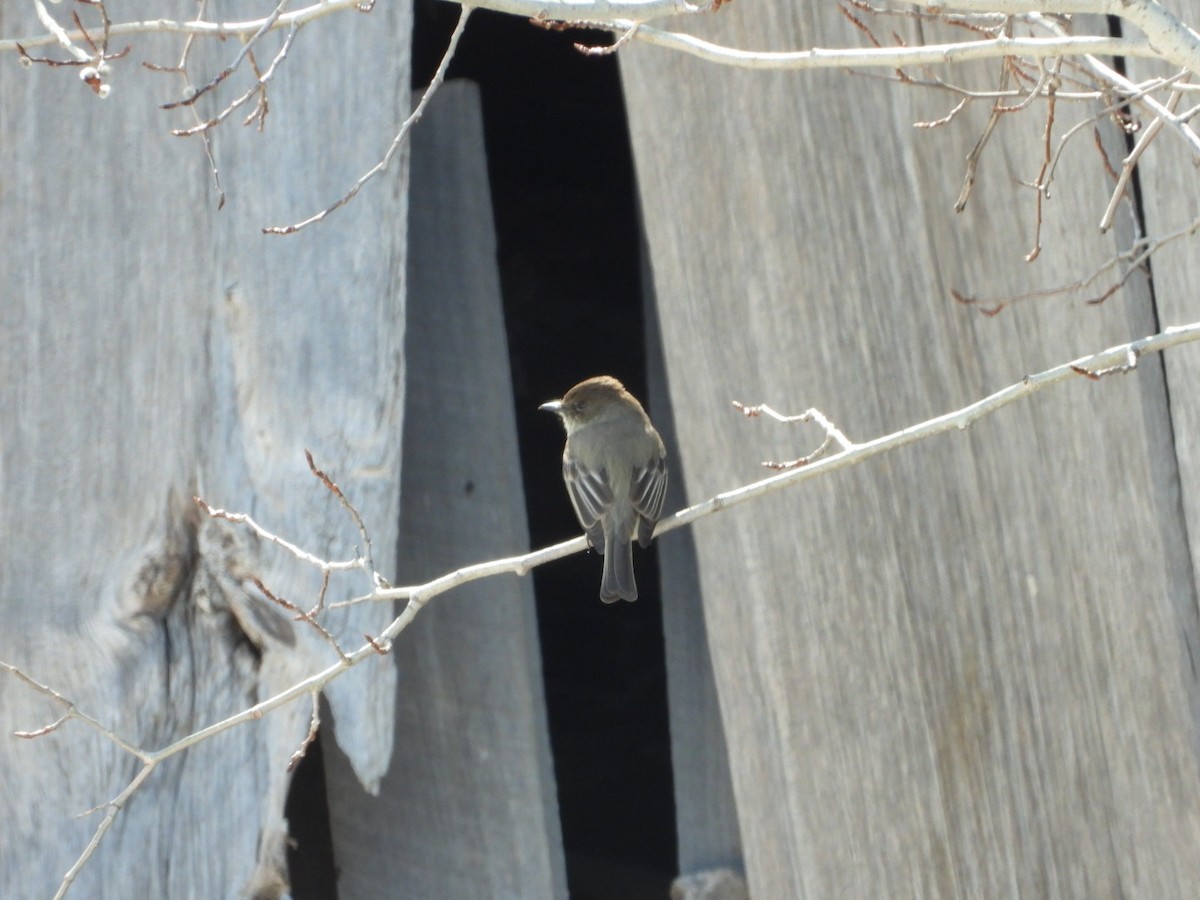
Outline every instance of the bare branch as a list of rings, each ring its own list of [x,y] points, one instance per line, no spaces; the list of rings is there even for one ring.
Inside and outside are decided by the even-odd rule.
[[[185,37],[178,63],[173,67],[163,67],[144,61],[143,66],[153,71],[167,71],[176,73],[181,77],[187,92],[194,92],[188,73],[187,65],[191,49],[196,35],[190,34]],[[201,133],[202,146],[218,198],[217,209],[223,209],[226,200],[226,196],[221,183],[220,172],[213,147],[210,133],[206,130]],[[194,105],[189,108],[193,120],[197,125],[201,125],[201,117]],[[207,8],[207,0],[199,0],[197,16],[202,16]]]
[[[261,30],[273,17],[269,16],[263,18],[238,22],[213,22],[200,19],[185,21],[154,19],[112,24],[109,32],[111,36],[174,33],[223,39],[233,37],[249,38]],[[302,25],[326,16],[344,12],[360,10],[360,0],[321,0],[306,7],[276,16],[269,30]],[[16,49],[17,42],[28,48],[57,44],[65,46],[83,38],[79,32],[68,32],[59,27],[49,35],[40,35],[16,39],[0,39],[0,52]],[[36,5],[41,6],[43,0],[35,0]]]
[[[1051,67],[1046,73],[1047,109],[1045,126],[1043,132],[1043,162],[1036,181],[1030,185],[1036,193],[1034,246],[1025,257],[1026,262],[1032,262],[1041,254],[1041,237],[1043,221],[1043,203],[1049,196],[1050,174],[1053,156],[1052,147],[1052,138],[1056,104],[1055,93],[1060,82],[1059,73],[1062,58],[1055,58]]]
[[[789,469],[807,465],[824,454],[834,442],[844,451],[852,450],[855,445],[816,408],[811,408],[800,414],[789,416],[779,413],[766,404],[749,406],[737,401],[732,401],[733,406],[749,418],[766,415],[784,424],[815,422],[825,431],[825,439],[817,449],[807,455],[788,462],[765,461],[763,466],[773,469]]]
[[[1139,356],[1200,339],[1200,321],[1182,326],[1168,328],[1157,334],[1116,346],[1033,375],[960,409],[861,444],[856,444],[852,449],[818,461],[808,466],[789,471],[713,497],[660,522],[655,534],[660,534],[765,494],[790,487],[812,478],[860,463],[873,457],[935,435],[967,428],[976,421],[1040,390],[1083,374],[1096,373],[1126,363],[1131,353]]]
[[[964,210],[975,182],[979,158],[1002,114],[1003,104],[998,99],[993,105],[987,122],[980,136],[966,158],[966,169],[962,188],[954,206],[954,211],[959,214]],[[999,79],[999,90],[1004,91],[1007,87],[1011,71],[1006,61],[1002,61]]]
[[[457,23],[434,76],[411,115],[405,120],[382,159],[362,176],[344,196],[320,212],[302,221],[286,226],[269,226],[262,229],[264,234],[286,235],[294,233],[325,218],[334,211],[352,200],[366,183],[385,170],[413,126],[422,116],[426,107],[444,80],[445,75],[472,10],[471,6],[463,6]]]
[[[1185,91],[1189,87],[1200,87],[1200,86],[1182,84],[1181,80],[1187,77],[1188,72],[1181,72],[1170,78],[1152,80],[1139,86],[1138,91],[1109,104],[1105,108],[1077,123],[1065,132],[1058,142],[1050,168],[1048,177],[1052,178],[1067,143],[1082,130],[1107,117],[1118,117],[1135,101],[1152,92],[1174,85],[1175,90]],[[1106,91],[1103,95],[1097,94],[1096,99],[1102,96],[1111,99],[1113,93]],[[1067,97],[1067,93],[1061,92],[1058,95],[1061,100]],[[1118,176],[1113,170],[1112,175],[1114,182]],[[1108,169],[1107,157],[1104,163]]]
[[[43,0],[34,0],[34,6],[39,20],[50,34],[48,40],[26,39],[18,43],[27,46],[37,46],[44,43],[56,43],[65,49],[77,60],[85,63],[92,60],[92,56],[77,46],[74,41],[78,39],[85,39],[85,35],[78,32],[70,36],[66,31],[50,14],[44,4]]]
[[[1100,223],[1100,232],[1106,232],[1111,228],[1115,218],[1117,207],[1127,188],[1134,169],[1146,149],[1162,130],[1164,126],[1164,119],[1156,118],[1139,136],[1135,145],[1123,162],[1121,172]],[[1177,89],[1172,92],[1166,107],[1173,114],[1184,94]]]
[[[61,900],[67,893],[78,874],[94,854],[103,838],[115,820],[117,815],[136,791],[155,769],[161,760],[155,757],[147,761],[130,782],[118,795],[106,804],[107,810],[104,818],[98,826],[86,848],[67,872],[54,896],[55,900]]]
[[[295,619],[306,623],[318,633],[321,638],[333,648],[340,658],[347,659],[346,654],[334,636],[310,614],[302,610],[296,605],[272,592],[256,575],[252,580],[256,586],[270,601],[294,614]]]
[[[1139,102],[1161,119],[1190,146],[1194,154],[1200,154],[1200,137],[1185,122],[1152,97],[1147,95],[1140,98]],[[1123,93],[1133,94],[1138,92],[1137,87],[1124,76],[1091,53],[1085,53],[1083,58],[1088,67],[1104,82],[1108,83]],[[1038,15],[1032,15],[1030,19],[1057,36],[1065,35],[1065,30],[1057,21]],[[1200,72],[1200,64],[1194,68]]]
[[[1111,270],[1124,265],[1123,273],[1099,293],[1087,298],[1085,302],[1091,305],[1102,303],[1118,291],[1136,271],[1143,270],[1150,257],[1165,245],[1200,232],[1200,217],[1190,223],[1165,235],[1141,237],[1134,241],[1128,249],[1111,257],[1088,275],[1068,284],[996,299],[984,299],[965,295],[956,290],[950,290],[953,298],[964,305],[979,306],[985,315],[995,315],[1013,303],[1078,293],[1087,290],[1104,275]]]
[[[247,40],[233,61],[223,69],[206,84],[190,92],[185,99],[164,105],[160,108],[168,110],[183,106],[194,105],[200,97],[216,87],[239,68],[247,56],[251,54],[256,43],[275,26],[289,0],[281,0],[259,29]],[[286,49],[290,44],[300,24],[292,24],[281,55],[286,55]]]
[[[1200,339],[1200,321],[1106,349],[1029,377],[963,408],[864,443],[852,443],[822,416],[820,421],[812,409],[795,420],[808,416],[831,433],[836,432],[848,449],[805,466],[718,495],[660,521],[653,534],[657,536],[766,493],[785,488],[824,472],[841,469],[933,435],[965,428],[977,420],[1039,390],[1078,375],[1079,369],[1091,374],[1125,362],[1130,352],[1140,355],[1155,352]],[[382,634],[392,640],[430,599],[455,587],[499,574],[524,575],[537,566],[587,549],[586,537],[582,536],[526,554],[467,566],[423,584],[383,590],[330,605],[340,607],[365,602],[409,601],[401,614]]]
[[[65,713],[52,723],[36,730],[14,732],[15,736],[28,739],[34,739],[54,731],[68,719],[75,719],[84,723],[102,735],[124,751],[144,761],[149,757],[146,753],[121,738],[94,718],[83,712],[71,701],[49,686],[37,681],[13,665],[0,660],[0,666],[35,691],[48,697],[56,703],[66,708]]]
[[[244,524],[261,538],[279,546],[302,562],[314,566],[323,572],[330,571],[346,571],[365,568],[365,562],[362,557],[341,561],[327,561],[305,551],[295,545],[264,528],[247,514],[229,512],[225,510],[213,507],[200,497],[192,498],[209,516],[226,520],[236,524]]]
[[[1032,37],[1007,37],[912,47],[816,49],[803,51],[755,52],[719,45],[696,37],[643,25],[633,39],[686,53],[713,63],[753,69],[792,69],[797,70],[854,66],[898,68],[925,65],[942,65],[973,60],[1002,58],[1006,56],[1023,56],[1033,58],[1086,54],[1159,58],[1160,54],[1144,39],[1083,36],[1050,38]],[[624,28],[628,23],[616,22],[613,27]]]
[[[226,106],[217,116],[186,129],[173,129],[171,133],[177,136],[189,136],[212,128],[221,123],[234,111],[255,95],[260,97],[259,108],[252,112],[243,124],[248,124],[257,117],[261,123],[265,116],[265,101],[261,99],[265,96],[265,87],[273,76],[279,64],[285,59],[299,28],[295,27],[290,29],[282,45],[265,72],[258,74],[253,86]],[[199,96],[198,92],[183,103],[190,105]],[[210,82],[202,91],[211,86],[215,86],[215,82]],[[163,110],[171,107],[164,105]]]

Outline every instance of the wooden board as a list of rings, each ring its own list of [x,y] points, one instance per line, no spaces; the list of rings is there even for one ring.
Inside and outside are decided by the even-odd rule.
[[[1164,501],[1176,488],[1160,363],[1146,358],[1133,376],[1072,383],[993,416],[964,434],[939,438],[694,525],[701,588],[751,894],[759,897],[1194,896],[1200,888],[1195,682],[1186,648],[1195,641],[1194,598],[1179,506]],[[1000,297],[1079,278],[1114,253],[1113,237],[1095,232],[1111,186],[1093,146],[1078,141],[1063,158],[1045,218],[1040,260],[1023,263],[1033,239],[1033,195],[1014,182],[1037,177],[1045,110],[1006,119],[987,149],[967,211],[953,215],[966,155],[982,129],[987,110],[971,110],[951,127],[917,132],[912,124],[944,116],[957,99],[836,72],[770,73],[721,68],[633,42],[620,55],[681,456],[692,502],[762,476],[759,460],[799,457],[820,442],[815,430],[740,419],[728,401],[766,402],[793,413],[817,405],[854,439],[868,439],[958,407],[1043,368],[1145,333],[1153,319],[1144,280],[1099,308],[1061,300],[1025,303],[991,319],[951,301],[950,289]],[[831,5],[735,4],[680,25],[718,42],[750,49],[798,49],[854,42],[856,33]],[[995,67],[960,76],[985,81]]]
[[[327,767],[341,899],[392,895],[400,883],[409,897],[566,897],[565,869],[544,703],[532,579],[501,578],[474,583],[431,602],[396,643],[394,653],[400,669],[394,757],[377,799],[365,795],[338,754]],[[464,565],[525,552],[529,542],[520,470],[477,87],[464,81],[445,85],[414,135],[406,360],[410,374],[405,407],[404,460],[398,576],[404,584],[419,583]]]
[[[401,158],[372,193],[315,229],[290,238],[264,236],[261,227],[295,221],[333,201],[379,158],[407,107],[409,5],[401,2],[301,32],[269,88],[270,111],[263,134],[239,124],[254,102],[217,129],[212,143],[228,202],[221,210],[201,143],[168,134],[198,121],[188,109],[160,110],[185,89],[179,75],[148,71],[141,62],[176,65],[184,42],[180,35],[130,37],[131,56],[112,62],[112,95],[99,101],[69,68],[10,68],[0,88],[0,284],[0,546],[0,656],[51,685],[130,742],[153,749],[259,701],[337,659],[329,646],[265,601],[248,579],[257,574],[274,592],[304,606],[314,601],[320,575],[241,531],[203,520],[191,497],[253,515],[265,526],[319,556],[347,558],[362,540],[340,507],[306,469],[306,447],[357,504],[375,539],[377,568],[394,570],[402,421],[406,168]],[[305,733],[310,707],[303,701],[167,762],[141,789],[74,884],[78,896],[270,896],[284,887],[286,764]],[[6,674],[0,676],[0,896],[50,896],[100,820],[76,815],[115,796],[137,771],[137,762],[76,722],[31,743],[11,734],[50,723],[61,711]],[[373,661],[330,691],[342,745],[365,784],[378,784],[390,754],[395,666]],[[204,84],[239,54],[240,41],[195,42],[190,59],[192,83]],[[353,646],[387,622],[385,610],[360,608],[328,618],[329,628]],[[200,102],[200,117],[212,116],[248,86],[244,70]],[[30,7],[0,15],[5,36],[42,32]],[[363,578],[338,577],[329,600],[364,591]],[[280,32],[258,46],[256,60],[265,67],[284,36]],[[192,17],[195,7],[178,3],[160,14]]]

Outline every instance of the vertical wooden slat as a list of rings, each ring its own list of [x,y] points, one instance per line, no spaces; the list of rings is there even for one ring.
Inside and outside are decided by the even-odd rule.
[[[1182,517],[1159,498],[1166,398],[1149,360],[1131,377],[1075,382],[980,422],[964,435],[940,438],[694,525],[701,587],[752,897],[1194,896],[1200,883],[1194,848],[1200,833],[1192,669],[1186,650],[1195,639],[1188,560],[1178,551]],[[838,73],[765,73],[717,67],[634,43],[620,56],[687,495],[695,500],[760,476],[759,460],[800,456],[820,441],[814,430],[743,421],[728,408],[731,398],[797,411],[817,405],[856,440],[872,437],[953,409],[1032,372],[1128,338],[1150,318],[1144,282],[1096,309],[1063,299],[1025,303],[989,319],[950,300],[950,288],[997,298],[1076,279],[1114,253],[1113,238],[1094,232],[1110,186],[1091,143],[1078,141],[1064,155],[1046,212],[1039,260],[1022,263],[1033,241],[1033,195],[1014,184],[1038,175],[1045,109],[1006,118],[986,151],[967,211],[953,215],[965,158],[987,114],[973,108],[948,127],[914,133],[913,123],[941,117],[957,99]],[[682,26],[723,43],[758,50],[843,44],[854,34],[832,5],[734,4]],[[1000,63],[951,76],[988,83]],[[1084,114],[1059,105],[1060,128]]]
[[[377,897],[402,889],[404,897],[565,897],[565,869],[547,732],[531,579],[501,578],[472,584],[433,601],[396,643],[394,654],[400,668],[394,758],[377,800],[363,794],[338,756],[328,768],[340,898]],[[407,393],[398,578],[416,584],[470,563],[524,552],[528,541],[493,230],[477,88],[467,82],[446,85],[414,134],[406,359],[411,373]]]
[[[373,192],[314,230],[289,238],[264,236],[261,226],[293,221],[336,199],[382,152],[407,105],[409,3],[331,18],[300,33],[268,89],[270,112],[263,133],[239,124],[253,102],[215,131],[212,143],[228,200],[221,210],[200,143],[168,134],[195,121],[188,110],[158,108],[180,97],[183,79],[140,64],[176,65],[184,43],[179,34],[129,36],[130,56],[111,62],[112,95],[99,101],[69,68],[7,66],[0,90],[0,423],[0,656],[53,686],[130,742],[153,750],[256,702],[336,659],[326,644],[263,598],[248,579],[258,575],[276,593],[304,607],[313,602],[320,575],[243,530],[204,520],[191,496],[252,515],[280,535],[317,554],[349,558],[360,535],[304,463],[306,447],[358,505],[376,540],[376,566],[392,572],[399,498],[405,221],[406,168],[401,158]],[[269,896],[286,888],[284,801],[288,786],[287,761],[304,737],[310,707],[304,700],[165,762],[134,796],[74,885],[77,896]],[[47,897],[86,845],[108,802],[136,773],[139,763],[76,722],[32,742],[11,735],[50,722],[62,711],[0,672],[0,896]],[[390,751],[395,667],[374,661],[329,691],[343,746],[364,782],[378,782]],[[240,42],[196,40],[189,55],[192,83],[203,84],[240,53]],[[328,616],[327,623],[347,644],[383,627],[384,611],[360,608]],[[214,115],[252,82],[249,64],[199,103],[201,117]],[[31,4],[0,13],[6,37],[42,31]],[[229,20],[267,14],[260,3],[209,5]],[[364,591],[367,581],[337,577],[328,600]],[[265,68],[284,37],[276,32],[256,46],[256,60]],[[162,4],[155,15],[190,18],[195,6]],[[68,26],[70,9],[52,7],[51,13]]]

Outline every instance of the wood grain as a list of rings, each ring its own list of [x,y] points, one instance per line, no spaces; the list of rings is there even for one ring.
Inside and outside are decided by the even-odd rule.
[[[407,897],[566,897],[566,879],[541,677],[541,665],[531,579],[499,578],[468,585],[431,603],[396,643],[394,653],[400,669],[394,757],[378,798],[365,796],[339,756],[327,767],[341,899],[388,896],[401,884]],[[404,469],[397,577],[405,584],[420,582],[469,563],[523,552],[528,543],[493,227],[477,87],[464,81],[446,85],[414,134],[410,215],[413,241],[409,267],[406,360],[410,374],[405,405]]]
[[[319,576],[224,524],[202,521],[191,495],[247,513],[311,552],[348,558],[360,537],[341,509],[306,469],[306,447],[358,505],[374,534],[378,569],[392,571],[399,500],[404,265],[406,249],[405,166],[394,167],[389,184],[316,231],[285,240],[265,237],[259,229],[331,201],[377,158],[408,103],[408,56],[409,4],[401,3],[301,33],[270,92],[271,112],[262,135],[230,119],[213,137],[228,202],[221,211],[200,143],[167,133],[195,121],[186,110],[161,111],[184,87],[179,76],[148,71],[140,61],[174,65],[182,48],[179,36],[139,39],[129,59],[113,63],[113,94],[100,102],[71,70],[36,66],[3,79],[0,206],[0,422],[0,656],[53,686],[132,742],[152,749],[243,708],[329,663],[331,648],[264,601],[247,578],[256,574],[276,593],[304,606],[314,601]],[[304,736],[310,707],[302,701],[262,722],[227,733],[162,766],[134,798],[74,886],[77,896],[272,896],[285,887],[287,761]],[[10,734],[50,722],[59,713],[12,678],[0,678],[0,818],[0,896],[49,897],[99,821],[76,815],[113,797],[137,772],[136,762],[75,723],[30,743]],[[342,745],[365,784],[377,784],[390,753],[395,669],[385,660],[356,672],[330,691]],[[204,82],[237,55],[240,44],[198,41],[191,59],[194,82]],[[330,617],[329,627],[347,642],[382,628],[381,610],[359,609]],[[31,8],[3,13],[5,34],[39,30]],[[206,117],[246,87],[242,74],[200,104]],[[370,60],[370,77],[329,77],[346,60]],[[363,581],[335,580],[330,600],[363,591]],[[282,33],[258,47],[264,65]]]
[[[1130,377],[1062,386],[952,437],[939,438],[694,527],[701,588],[751,894],[760,897],[1191,897],[1200,886],[1195,681],[1187,650],[1195,641],[1194,594],[1179,505],[1168,503],[1176,478],[1161,367],[1151,360]],[[652,48],[629,45],[620,56],[687,496],[694,501],[759,477],[758,461],[802,455],[821,437],[734,414],[730,399],[799,411],[816,405],[855,440],[867,439],[965,404],[1031,372],[1145,333],[1154,317],[1144,279],[1099,308],[1061,300],[1022,304],[991,319],[951,301],[950,290],[1000,297],[1079,278],[1114,252],[1114,237],[1095,232],[1111,186],[1092,145],[1068,148],[1047,209],[1039,260],[1023,263],[1033,239],[1033,195],[1014,183],[1037,176],[1045,109],[1006,119],[987,148],[967,210],[953,215],[965,158],[987,115],[972,109],[951,127],[917,132],[912,123],[942,116],[956,101],[842,73],[759,73],[717,69]],[[842,43],[852,31],[831,5],[731,4],[687,28],[724,43],[755,49],[798,49]],[[986,82],[994,68],[955,73]]]

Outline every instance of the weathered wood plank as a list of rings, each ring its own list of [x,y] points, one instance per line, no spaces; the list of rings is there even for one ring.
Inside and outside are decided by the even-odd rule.
[[[678,866],[681,873],[704,872],[718,867],[739,866],[743,857],[725,739],[722,727],[700,586],[695,536],[691,529],[678,529],[658,539],[664,639],[667,667],[673,782],[678,833]],[[665,510],[679,509],[687,504],[677,428],[673,418],[662,353],[661,333],[653,301],[653,279],[647,265],[643,280],[647,309],[647,345],[649,352],[650,411],[667,447],[670,478]]]
[[[196,122],[188,110],[160,111],[184,86],[178,75],[149,72],[140,62],[176,63],[181,37],[138,38],[130,58],[113,62],[113,94],[100,102],[70,69],[15,69],[0,81],[0,170],[6,173],[0,193],[0,422],[0,656],[57,688],[130,741],[153,749],[265,697],[331,661],[331,649],[264,601],[246,578],[257,573],[276,592],[300,604],[312,602],[319,577],[240,532],[202,521],[191,495],[243,512],[313,552],[349,557],[359,534],[307,469],[302,452],[307,446],[358,505],[375,536],[378,568],[393,570],[404,370],[401,354],[405,241],[404,165],[389,171],[390,184],[313,230],[288,239],[263,236],[260,227],[302,217],[334,199],[377,159],[407,103],[409,4],[400,2],[303,31],[270,88],[271,113],[262,135],[230,119],[213,137],[228,204],[220,211],[201,145],[166,132]],[[304,734],[309,708],[303,703],[220,737],[163,766],[139,791],[75,884],[79,896],[229,896],[284,887],[286,762]],[[116,795],[138,769],[134,761],[75,723],[32,743],[14,740],[12,730],[38,727],[59,713],[8,675],[0,678],[0,896],[48,897],[99,821],[75,815]],[[365,782],[378,781],[390,752],[394,668],[383,661],[330,691],[345,748]],[[241,44],[199,41],[191,55],[192,79],[201,84],[236,56]],[[381,611],[360,609],[330,618],[330,626],[348,641],[381,627]],[[39,31],[32,6],[2,14],[6,35]],[[246,87],[244,71],[200,104],[206,117]],[[362,579],[336,581],[331,599],[364,589]],[[210,5],[209,12],[238,16],[252,4]],[[257,48],[262,63],[284,37],[278,33]],[[160,14],[194,15],[194,6],[178,4]],[[349,63],[370,59],[369,77]]]
[[[405,897],[565,897],[566,881],[543,694],[532,580],[508,578],[476,583],[432,602],[394,645],[401,676],[396,703],[396,739],[393,760],[378,798],[365,797],[336,754],[327,766],[341,898],[372,898],[394,893],[400,883]],[[411,242],[405,359],[412,375],[407,388],[398,579],[415,584],[473,562],[524,552],[528,543],[495,245],[477,87],[464,81],[446,84],[414,134],[410,206]]]
[[[1180,550],[1181,517],[1160,501],[1158,485],[1173,469],[1161,431],[1167,400],[1149,360],[1137,376],[1073,384],[1002,412],[960,436],[910,447],[858,469],[694,526],[700,581],[753,897],[1195,896],[1200,885],[1195,685],[1185,644],[1195,640],[1190,562]],[[990,320],[949,300],[950,287],[998,296],[1074,279],[1113,253],[1112,237],[1094,234],[1110,186],[1090,144],[1069,149],[1059,168],[1036,265],[1019,261],[1032,244],[1033,198],[1013,186],[1038,174],[1043,113],[1007,118],[987,149],[967,212],[952,216],[964,160],[984,120],[972,110],[952,127],[914,134],[911,123],[943,116],[953,101],[839,73],[750,73],[716,67],[633,44],[621,56],[674,411],[689,498],[697,499],[759,476],[758,461],[807,453],[820,436],[735,416],[728,400],[764,401],[797,411],[818,405],[852,437],[865,439],[959,406],[1030,372],[1125,339],[1150,319],[1144,283],[1097,309],[1062,301],[1025,304]],[[688,28],[727,44],[772,50],[834,45],[852,32],[832,5],[732,4]]]

